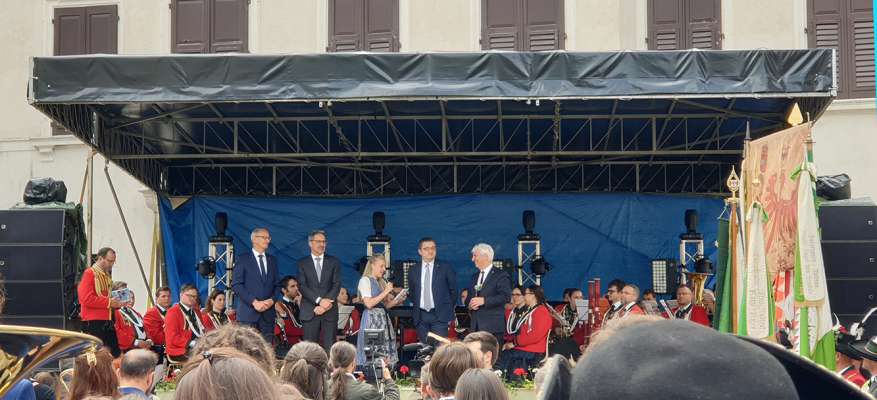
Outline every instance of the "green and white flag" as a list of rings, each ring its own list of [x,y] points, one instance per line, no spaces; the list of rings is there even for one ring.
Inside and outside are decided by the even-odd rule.
[[[771,286],[768,273],[764,234],[764,225],[768,217],[759,202],[754,202],[747,215],[748,241],[746,248],[746,258],[743,277],[742,303],[738,326],[739,334],[760,339],[771,338],[774,332],[773,325],[774,306]]]
[[[801,167],[792,174],[791,178],[798,181],[798,188],[796,260],[794,275],[794,291],[795,303],[798,308],[796,312],[798,335],[796,346],[799,354],[833,371],[835,367],[835,335],[832,329],[833,322],[829,303],[814,192],[815,188],[816,174],[814,166],[810,161],[812,154],[808,153]]]

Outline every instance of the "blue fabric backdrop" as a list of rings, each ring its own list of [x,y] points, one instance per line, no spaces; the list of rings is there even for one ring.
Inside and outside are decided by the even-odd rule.
[[[372,233],[371,216],[374,211],[384,211],[387,216],[386,234],[392,236],[392,259],[417,258],[417,243],[422,236],[431,236],[437,240],[439,257],[455,266],[461,288],[475,272],[469,252],[477,242],[486,242],[494,247],[497,259],[517,257],[517,235],[523,232],[521,221],[522,210],[531,209],[536,213],[536,232],[542,236],[542,254],[553,266],[542,281],[549,299],[558,300],[565,287],[584,287],[588,278],[601,277],[604,285],[616,277],[638,284],[643,289],[651,287],[650,260],[654,258],[678,258],[679,233],[684,231],[683,215],[685,209],[698,209],[700,216],[700,231],[704,233],[706,253],[715,261],[717,220],[724,203],[717,198],[610,193],[609,194],[519,194],[457,195],[358,199],[194,197],[174,210],[167,199],[161,199],[161,223],[167,271],[175,300],[181,283],[196,283],[206,299],[207,282],[195,272],[195,261],[208,254],[208,237],[214,233],[214,213],[224,211],[230,216],[228,234],[234,237],[237,253],[250,250],[249,233],[255,227],[267,227],[273,239],[269,252],[278,258],[281,275],[297,275],[296,259],[309,254],[306,234],[313,229],[327,230],[328,252],[343,262],[343,286],[354,290],[359,277],[354,264],[366,252],[366,237]]]

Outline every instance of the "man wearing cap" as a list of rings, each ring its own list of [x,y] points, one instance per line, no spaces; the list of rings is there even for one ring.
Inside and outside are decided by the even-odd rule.
[[[862,390],[872,395],[877,395],[877,336],[873,336],[869,339],[871,340],[855,342],[850,346],[863,358],[862,367],[871,373],[871,378],[862,386]]]
[[[845,379],[858,387],[862,387],[868,380],[860,373],[859,368],[862,362],[862,356],[855,350],[851,347],[851,343],[854,341],[855,337],[849,334],[842,328],[837,334],[836,351],[836,372]]]

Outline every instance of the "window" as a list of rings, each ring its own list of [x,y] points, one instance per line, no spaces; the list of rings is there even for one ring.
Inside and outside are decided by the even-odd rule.
[[[249,0],[173,0],[171,4],[172,46],[172,53],[203,53],[248,52],[248,10]]]
[[[332,52],[362,51],[385,52],[399,52],[399,13],[398,0],[329,0],[329,37],[327,51]]]
[[[481,45],[484,50],[505,50],[530,51],[563,49],[565,36],[564,27],[564,5],[563,0],[482,0],[482,22]]]
[[[648,49],[653,50],[675,50],[696,48],[701,49],[721,49],[722,40],[721,25],[721,0],[648,0]]]
[[[70,55],[104,53],[114,54],[118,52],[117,46],[118,28],[118,14],[116,5],[108,5],[106,6],[55,8],[53,21],[54,31],[54,55]]]
[[[808,0],[808,43],[810,48],[837,48],[837,75],[838,98],[875,98],[875,72],[874,53],[873,6],[871,0]]]

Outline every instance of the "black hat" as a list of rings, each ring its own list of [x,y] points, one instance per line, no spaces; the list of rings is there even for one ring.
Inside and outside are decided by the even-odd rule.
[[[724,334],[684,320],[663,320],[636,324],[618,331],[610,338],[594,347],[578,364],[573,373],[570,398],[586,400],[633,398],[675,399],[681,400],[690,399],[768,398],[773,400],[800,399],[793,381],[781,363],[759,347],[728,334]]]
[[[854,360],[861,360],[862,358],[861,354],[851,347],[852,343],[856,340],[854,336],[847,333],[842,330],[837,332],[836,337],[836,351]]]
[[[865,341],[865,340],[855,342],[850,345],[854,351],[858,353],[862,358],[866,358],[872,361],[877,362],[877,336],[873,336],[869,340]]]

